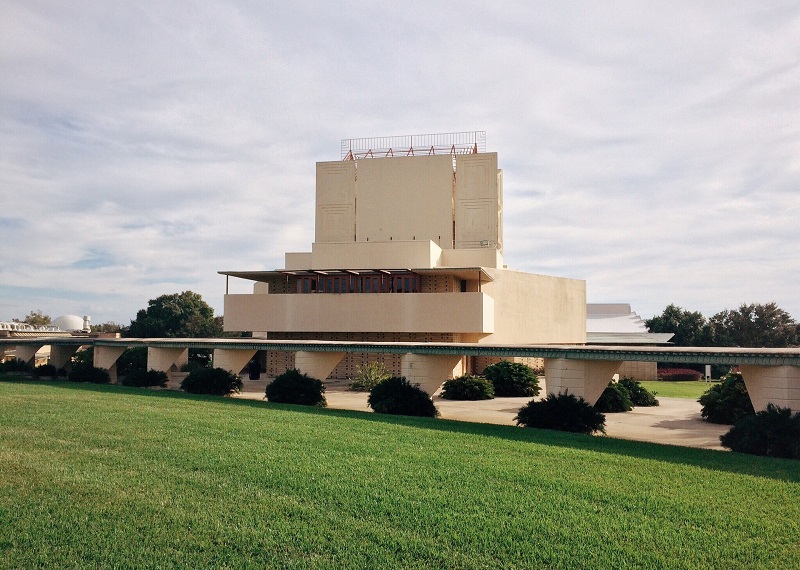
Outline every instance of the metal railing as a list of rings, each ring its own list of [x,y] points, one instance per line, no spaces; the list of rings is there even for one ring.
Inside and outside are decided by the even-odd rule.
[[[342,139],[341,144],[341,160],[356,160],[366,158],[383,158],[403,156],[426,156],[444,154],[451,155],[481,153],[486,152],[486,131],[469,131],[463,132],[376,137],[364,138]]]

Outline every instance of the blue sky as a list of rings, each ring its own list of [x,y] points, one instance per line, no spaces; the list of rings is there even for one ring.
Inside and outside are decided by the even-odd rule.
[[[314,236],[314,162],[338,159],[342,138],[479,130],[487,131],[487,150],[498,152],[505,188],[505,259],[510,268],[587,280],[588,302],[629,302],[644,318],[659,313],[670,302],[708,315],[745,303],[774,301],[800,320],[800,5],[796,2],[539,2],[211,2],[49,2],[5,0],[0,15],[0,320],[23,317],[34,308],[51,315],[90,314],[94,322],[129,322],[151,297],[190,289],[201,294],[221,315],[225,281],[216,271],[280,268],[284,251],[308,251]]]

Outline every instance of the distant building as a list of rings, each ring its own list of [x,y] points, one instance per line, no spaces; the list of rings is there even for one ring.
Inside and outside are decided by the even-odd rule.
[[[342,160],[317,163],[315,239],[309,252],[285,254],[285,268],[268,271],[220,271],[224,275],[254,281],[253,294],[225,294],[224,331],[250,331],[257,337],[272,339],[456,343],[583,344],[586,340],[585,281],[510,271],[503,263],[503,177],[497,154],[484,152],[484,132],[342,141]],[[293,366],[294,353],[272,352],[262,356],[267,375],[276,375]],[[366,358],[365,354],[344,355],[329,378],[349,378]],[[451,373],[481,372],[487,359],[463,357]],[[401,356],[386,355],[382,360],[394,373],[401,373]]]
[[[586,325],[587,335],[587,344],[620,346],[629,345],[666,345],[674,335],[673,333],[651,333],[639,315],[632,310],[630,304],[618,303],[614,304],[588,304]],[[621,366],[618,373],[620,378],[629,377],[639,380],[657,380],[657,362],[624,362]]]

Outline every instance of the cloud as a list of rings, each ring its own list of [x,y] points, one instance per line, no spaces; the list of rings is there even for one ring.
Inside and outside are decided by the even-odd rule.
[[[341,138],[486,129],[489,151],[498,151],[505,184],[505,257],[511,268],[587,279],[589,301],[627,301],[646,317],[673,303],[708,314],[746,302],[775,302],[800,319],[797,223],[800,179],[800,10],[792,4],[764,6],[754,1],[729,5],[636,3],[578,4],[408,2],[400,4],[201,2],[195,4],[7,2],[0,28],[0,182],[4,208],[0,224],[0,319],[20,317],[37,307],[52,315],[90,312],[94,322],[129,320],[155,296],[187,289],[198,291],[221,313],[225,281],[217,270],[280,268],[284,251],[307,251],[314,238],[314,162],[337,159]]]

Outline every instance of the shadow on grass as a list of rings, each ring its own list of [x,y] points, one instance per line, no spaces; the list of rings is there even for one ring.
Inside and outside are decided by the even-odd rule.
[[[439,419],[385,415],[362,411],[330,409],[215,396],[195,395],[170,390],[127,387],[116,385],[101,385],[0,376],[1,381],[14,383],[35,384],[74,391],[121,394],[144,398],[162,398],[195,401],[212,402],[226,406],[253,408],[267,411],[271,409],[327,417],[338,417],[422,429],[482,436],[549,446],[647,459],[790,482],[800,482],[800,461],[770,458],[720,451],[618,439],[601,436],[590,436],[547,430]]]

